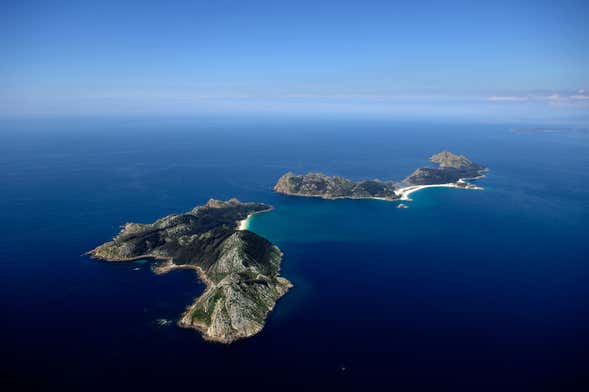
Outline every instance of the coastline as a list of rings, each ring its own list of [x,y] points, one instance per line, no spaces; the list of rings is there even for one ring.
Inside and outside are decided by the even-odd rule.
[[[248,230],[250,218],[254,215],[269,212],[271,211],[275,208],[271,207],[270,208],[265,210],[252,213],[247,215],[247,216],[244,220],[237,221],[237,229],[235,230],[241,231]]]
[[[485,177],[484,174],[476,177],[465,179],[460,178],[457,182],[440,184],[420,185],[415,185],[401,188],[396,191],[399,196],[400,196],[400,200],[407,201],[412,201],[409,195],[420,190],[428,188],[439,187],[444,187],[464,189],[477,190],[484,190],[484,188],[476,185],[471,184],[465,181],[468,180],[479,179]]]
[[[264,329],[269,313],[274,310],[276,304],[293,286],[292,284],[280,295],[269,309],[260,328],[249,335],[236,337],[235,339],[222,339],[212,336],[208,333],[210,326],[200,323],[194,321],[191,317],[193,311],[206,296],[207,292],[217,286],[210,280],[205,271],[199,266],[189,264],[181,265],[174,264],[172,258],[164,259],[162,257],[163,262],[152,269],[156,275],[165,274],[175,270],[191,270],[195,271],[200,281],[205,284],[205,289],[195,298],[191,304],[187,305],[184,311],[176,322],[176,325],[181,328],[195,330],[200,332],[202,339],[208,342],[228,345],[236,341],[246,339],[259,333]],[[273,209],[257,212],[258,213],[270,211]],[[281,259],[284,254],[280,251]],[[247,218],[239,222],[247,221]]]
[[[420,190],[428,188],[440,187],[457,188],[462,189],[479,190],[483,190],[484,188],[463,182],[457,182],[455,183],[436,184],[428,185],[422,185],[412,186],[401,188],[397,191],[400,196],[399,200],[406,201],[412,201],[409,195]]]
[[[325,200],[337,200],[341,199],[360,200],[366,199],[379,200],[390,202],[398,201],[400,199],[397,197],[393,198],[389,197],[365,196],[335,196],[313,195],[309,195],[297,193],[293,193],[280,191],[275,191],[276,193],[288,196],[302,197],[309,198],[317,198]]]
[[[204,290],[188,305],[176,321],[176,325],[181,328],[195,330],[199,332],[203,340],[209,342],[227,345],[239,340],[245,339],[255,335],[262,331],[265,325],[268,315],[265,316],[264,322],[258,330],[247,336],[240,336],[233,340],[227,339],[221,339],[208,334],[209,326],[199,323],[195,323],[190,317],[193,310],[200,302],[207,292],[216,286],[208,277],[205,271],[199,266],[188,264],[175,264],[172,257],[163,257],[151,255],[144,255],[128,258],[106,259],[96,255],[92,250],[81,255],[103,262],[131,262],[144,259],[157,263],[151,266],[151,271],[157,275],[162,275],[177,270],[190,270],[195,271],[198,278],[205,286]],[[292,283],[283,294],[279,296],[274,304],[268,309],[268,314],[275,308],[276,304],[292,287]],[[272,209],[258,212],[256,213],[271,211]],[[249,217],[241,221],[246,221]],[[282,257],[284,253],[280,252]]]

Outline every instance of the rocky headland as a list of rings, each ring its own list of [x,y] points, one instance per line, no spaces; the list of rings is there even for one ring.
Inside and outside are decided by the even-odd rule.
[[[169,215],[150,224],[127,223],[113,240],[99,246],[87,253],[92,257],[108,261],[123,262],[146,258],[157,259],[161,261],[153,270],[157,273],[164,273],[176,269],[194,269],[206,285],[206,290],[186,310],[178,322],[179,327],[198,329],[206,340],[227,343],[254,335],[262,330],[268,313],[274,308],[277,300],[285,294],[292,285],[288,280],[280,276],[280,267],[282,256],[280,249],[264,238],[248,230],[239,230],[239,223],[252,214],[270,210],[270,206],[259,203],[243,203],[235,199],[224,201],[210,199],[206,205],[197,207],[185,213]]]

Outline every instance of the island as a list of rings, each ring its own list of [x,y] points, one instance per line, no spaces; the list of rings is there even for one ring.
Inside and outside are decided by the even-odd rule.
[[[179,326],[198,330],[206,340],[225,343],[252,336],[261,331],[268,315],[278,301],[293,285],[286,279],[280,276],[282,253],[279,248],[266,239],[250,231],[240,229],[243,221],[253,214],[269,211],[271,206],[259,203],[243,203],[235,199],[224,201],[211,199],[205,205],[196,207],[188,212],[166,216],[150,224],[127,223],[113,240],[105,243],[88,252],[91,257],[112,262],[126,262],[145,258],[159,260],[153,271],[160,274],[179,269],[190,269],[196,271],[206,287],[203,293],[187,308],[178,321]]]
[[[280,177],[273,188],[275,192],[291,196],[318,197],[326,199],[349,198],[353,199],[374,198],[390,201],[399,200],[410,200],[409,194],[427,187],[441,186],[471,189],[483,189],[467,182],[467,180],[483,177],[487,170],[484,166],[474,163],[465,156],[443,151],[430,157],[430,161],[434,163],[439,167],[424,167],[416,170],[401,182],[397,182],[390,180],[365,180],[356,182],[340,176],[329,176],[322,173],[311,173],[300,175],[289,172]]]

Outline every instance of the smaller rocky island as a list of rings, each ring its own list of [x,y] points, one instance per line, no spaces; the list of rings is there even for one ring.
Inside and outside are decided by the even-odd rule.
[[[311,173],[300,175],[289,172],[280,177],[273,189],[278,193],[288,195],[310,197],[318,197],[327,199],[348,198],[356,199],[369,198],[374,198],[392,201],[401,199],[408,200],[409,194],[425,187],[436,186],[443,186],[473,189],[482,189],[465,181],[483,176],[487,169],[481,165],[474,163],[465,156],[443,151],[430,157],[430,161],[434,163],[439,167],[427,167],[419,168],[401,182],[397,182],[390,180],[383,181],[378,179],[355,182],[349,179],[338,176],[330,176],[320,173]]]
[[[280,249],[261,236],[246,230],[239,230],[239,224],[250,215],[271,210],[271,206],[259,203],[243,203],[235,199],[224,201],[211,199],[206,205],[197,207],[185,213],[169,215],[150,224],[127,223],[113,240],[99,246],[87,253],[92,257],[107,261],[124,262],[147,258],[156,259],[163,261],[153,270],[158,274],[177,269],[194,269],[206,285],[206,289],[184,313],[178,323],[180,327],[198,329],[206,340],[227,343],[254,335],[262,330],[268,313],[273,309],[277,300],[293,285],[279,274],[282,255]]]
[[[403,184],[414,185],[429,185],[459,183],[465,184],[464,180],[481,177],[485,173],[486,169],[484,166],[474,163],[465,156],[461,155],[457,155],[447,151],[443,151],[430,157],[431,162],[438,164],[438,168],[420,168],[416,170],[409,176],[403,180]]]

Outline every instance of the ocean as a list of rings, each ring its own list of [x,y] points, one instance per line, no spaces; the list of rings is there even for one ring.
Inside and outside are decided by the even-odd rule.
[[[0,262],[1,347],[3,380],[27,387],[58,387],[66,389],[217,388],[335,390],[379,387],[384,390],[489,391],[585,391],[589,381],[589,135],[571,132],[515,134],[518,124],[403,122],[384,119],[328,117],[208,117],[186,118],[62,118],[6,119],[0,121]],[[198,332],[158,323],[159,319],[175,320],[204,288],[191,271],[177,271],[159,277],[150,271],[150,262],[105,263],[81,255],[115,235],[124,222],[149,222],[168,214],[185,211],[212,198],[226,198],[272,203],[274,211],[252,217],[248,228],[274,242],[283,250],[282,274],[296,285],[279,301],[260,335],[227,346],[203,341]],[[317,171],[356,179],[401,179],[427,163],[428,157],[446,148],[491,168],[486,178],[475,181],[484,191],[432,187],[413,194],[406,210],[381,200],[324,200],[274,195],[272,185],[285,172]]]

